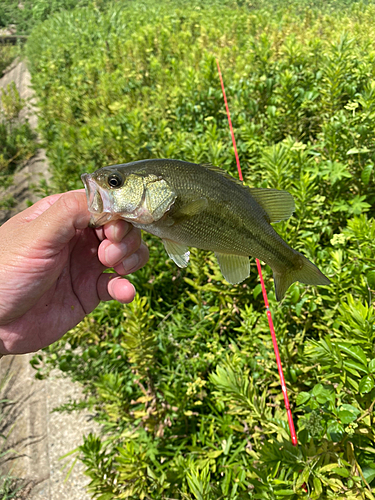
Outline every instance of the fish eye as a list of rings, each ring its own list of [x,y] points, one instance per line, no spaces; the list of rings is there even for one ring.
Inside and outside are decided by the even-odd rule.
[[[114,188],[118,188],[122,186],[123,184],[123,178],[117,173],[113,173],[108,176],[107,181],[110,187]]]

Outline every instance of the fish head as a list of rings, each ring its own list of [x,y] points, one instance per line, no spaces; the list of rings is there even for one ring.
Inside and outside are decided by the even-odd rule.
[[[149,224],[161,218],[174,201],[176,197],[173,191],[163,179],[156,175],[143,172],[130,172],[120,167],[104,167],[91,174],[83,174],[81,177],[85,187],[88,204],[88,208],[92,215],[90,222],[90,227],[98,227],[112,220],[121,218],[130,222],[141,224]]]

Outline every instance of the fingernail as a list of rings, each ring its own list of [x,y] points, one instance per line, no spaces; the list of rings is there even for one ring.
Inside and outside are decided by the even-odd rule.
[[[127,252],[127,247],[126,243],[122,242],[120,243],[112,244],[108,246],[105,250],[105,256],[106,260],[109,265],[113,265],[120,261],[124,256]]]
[[[123,261],[123,264],[122,262],[125,272],[125,274],[130,272],[131,271],[137,266],[139,262],[139,258],[137,254],[135,253],[134,253]]]

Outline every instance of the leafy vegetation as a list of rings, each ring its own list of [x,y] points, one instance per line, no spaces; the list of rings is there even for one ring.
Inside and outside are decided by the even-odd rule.
[[[7,44],[0,44],[0,79],[3,75],[4,70],[10,65],[10,64],[16,56],[18,51],[18,47],[9,45]]]
[[[14,82],[5,89],[0,89],[0,186],[5,189],[13,183],[13,175],[17,168],[23,165],[35,152],[37,148],[36,135],[32,130],[27,120],[20,119],[20,113],[25,104],[21,98]],[[0,208],[7,208],[12,206],[13,201],[11,197],[5,196],[0,202]]]
[[[215,260],[207,253],[193,249],[189,268],[180,270],[168,259],[158,239],[145,235],[151,254],[149,264],[130,277],[140,295],[128,306],[104,303],[62,340],[33,359],[40,378],[54,365],[84,384],[87,400],[70,402],[60,409],[73,411],[89,405],[103,427],[103,435],[87,435],[78,451],[91,479],[89,489],[95,499],[298,499],[373,499],[375,468],[374,406],[375,386],[375,236],[374,201],[375,49],[374,4],[328,2],[322,10],[304,2],[214,3],[136,2],[99,9],[91,6],[57,14],[32,33],[27,49],[41,109],[41,123],[53,172],[53,190],[81,188],[80,174],[110,164],[152,157],[178,158],[203,163],[210,162],[237,176],[215,61],[218,56],[223,70],[245,181],[252,186],[288,189],[296,199],[296,216],[276,226],[279,233],[293,246],[315,262],[332,280],[332,286],[316,288],[294,284],[281,304],[276,304],[270,268],[264,272],[299,439],[297,448],[291,445],[270,335],[255,271],[245,284],[234,287],[223,281]]]
[[[46,20],[52,14],[64,10],[70,10],[76,7],[81,7],[86,6],[90,3],[89,0],[24,0],[21,2],[18,0],[2,0],[0,7],[0,28],[7,28],[12,27],[17,34],[28,34],[34,26]],[[98,0],[97,5],[105,4],[107,0]]]

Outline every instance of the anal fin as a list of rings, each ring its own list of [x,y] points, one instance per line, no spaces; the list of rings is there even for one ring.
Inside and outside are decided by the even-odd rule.
[[[250,274],[250,264],[249,257],[240,256],[236,255],[226,254],[215,252],[215,255],[217,259],[222,273],[224,277],[228,282],[232,284],[236,284],[241,282],[248,278]]]
[[[171,259],[175,262],[175,264],[181,268],[187,267],[189,260],[190,253],[187,246],[175,242],[167,239],[162,239],[166,251]]]

